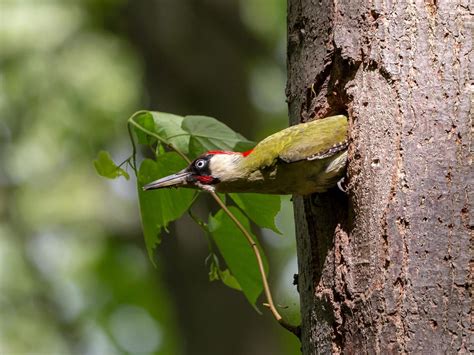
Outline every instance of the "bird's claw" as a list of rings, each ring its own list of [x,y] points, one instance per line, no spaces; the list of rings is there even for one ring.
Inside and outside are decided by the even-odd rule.
[[[343,193],[347,193],[347,188],[346,184],[345,177],[342,177],[337,183],[337,185],[340,191],[345,192]]]
[[[198,182],[198,183],[195,184],[201,189],[208,192],[215,192],[215,187],[211,185],[209,185],[203,184]]]

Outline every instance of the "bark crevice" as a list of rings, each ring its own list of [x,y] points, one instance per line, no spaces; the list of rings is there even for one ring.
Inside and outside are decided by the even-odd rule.
[[[348,176],[349,199],[341,198],[333,191],[310,198],[295,198],[295,215],[297,226],[298,261],[302,313],[302,348],[304,354],[325,353],[428,353],[474,351],[469,342],[470,299],[473,229],[469,217],[472,195],[470,176],[472,157],[470,137],[472,108],[470,71],[472,47],[471,9],[464,0],[428,2],[399,1],[395,3],[336,1],[288,1],[289,40],[287,93],[291,124],[341,113],[349,115],[350,127]]]

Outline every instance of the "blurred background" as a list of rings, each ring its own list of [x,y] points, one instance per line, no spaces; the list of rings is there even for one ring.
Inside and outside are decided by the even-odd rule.
[[[159,249],[156,270],[147,258],[140,226],[134,181],[107,180],[96,175],[92,162],[101,148],[110,151],[117,163],[127,158],[131,151],[125,121],[134,111],[146,109],[183,114],[202,114],[216,117],[247,137],[256,141],[288,125],[284,91],[286,79],[286,1],[277,0],[0,0],[0,353],[97,354],[298,354],[299,345],[295,337],[277,325],[266,310],[260,315],[248,304],[243,295],[216,282],[209,283],[206,264],[207,244],[200,230],[186,216],[172,227]],[[284,236],[265,230],[259,232],[270,259],[272,288],[284,314],[294,323],[298,322],[298,297],[292,282],[296,267],[292,205],[286,197],[277,222]]]

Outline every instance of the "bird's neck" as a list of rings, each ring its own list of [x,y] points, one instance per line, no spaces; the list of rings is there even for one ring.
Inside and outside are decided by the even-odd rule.
[[[217,154],[211,159],[210,164],[210,170],[213,176],[221,181],[230,181],[242,178],[247,173],[245,169],[245,164],[243,164],[245,157],[241,153],[227,152],[224,154]]]

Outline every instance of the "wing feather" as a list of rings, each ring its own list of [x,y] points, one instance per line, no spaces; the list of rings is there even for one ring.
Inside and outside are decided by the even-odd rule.
[[[347,148],[347,128],[348,126],[347,117],[342,115],[338,115],[293,126],[276,133],[268,137],[256,145],[252,153],[245,158],[245,165],[252,171],[275,164],[279,159],[287,163],[291,163],[303,160],[308,160],[323,159]]]

